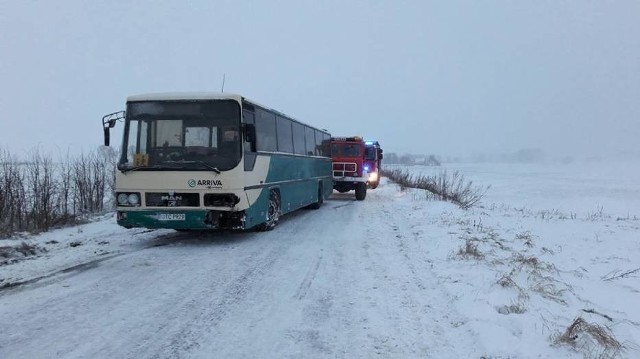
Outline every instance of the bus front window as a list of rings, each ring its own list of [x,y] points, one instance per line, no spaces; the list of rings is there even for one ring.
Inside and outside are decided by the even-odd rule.
[[[133,168],[140,169],[179,169],[195,170],[214,168],[221,170],[229,170],[238,165],[241,157],[240,118],[240,107],[237,102],[230,100],[219,100],[217,101],[173,101],[137,102],[128,104],[122,156],[119,165],[120,169],[125,170]]]

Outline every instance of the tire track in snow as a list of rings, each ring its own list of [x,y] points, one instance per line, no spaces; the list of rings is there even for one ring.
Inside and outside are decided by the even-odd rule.
[[[102,257],[97,258],[53,271],[47,274],[22,280],[4,283],[0,287],[0,295],[5,294],[2,292],[14,291],[23,289],[27,286],[34,288],[41,286],[48,285],[50,281],[41,282],[50,278],[52,282],[57,282],[67,278],[84,272],[91,269],[97,268],[102,262],[125,255],[127,255],[144,250],[157,247],[161,247],[180,242],[182,236],[177,233],[161,235],[150,241],[151,243],[135,249],[126,251],[105,252]],[[152,232],[154,230],[145,230],[145,231],[133,234],[136,235]]]
[[[477,334],[464,332],[459,342],[453,343],[440,334],[457,327],[466,320],[455,309],[455,298],[442,287],[432,268],[433,260],[429,259],[428,239],[418,233],[412,232],[412,222],[420,219],[399,215],[411,212],[407,206],[414,205],[405,198],[396,201],[383,193],[382,196],[370,196],[368,200],[376,201],[375,205],[370,205],[360,215],[362,221],[387,221],[388,225],[385,229],[369,230],[371,242],[363,246],[366,257],[371,257],[370,269],[376,281],[388,294],[381,299],[388,322],[392,327],[391,333],[404,333],[399,336],[379,335],[371,337],[377,354],[423,357],[439,353],[455,352],[462,344],[469,349],[470,356],[477,349]]]
[[[243,301],[251,289],[268,271],[287,249],[281,245],[270,250],[266,255],[262,256],[257,252],[247,260],[247,268],[240,276],[227,279],[225,288],[220,298],[207,298],[206,292],[202,292],[206,296],[194,298],[183,304],[178,312],[180,316],[185,315],[193,319],[187,322],[183,319],[179,328],[166,338],[167,344],[150,353],[152,358],[178,358],[188,356],[189,352],[200,346],[201,339],[210,335],[215,335],[217,325],[229,315],[231,311]],[[210,283],[211,287],[219,286],[217,282]],[[152,342],[157,342],[157,338],[150,338]]]
[[[310,267],[304,279],[300,285],[297,292],[295,296],[296,299],[301,300],[305,298],[314,279],[317,273],[321,262],[323,258],[323,254],[320,254],[315,262],[315,264]]]

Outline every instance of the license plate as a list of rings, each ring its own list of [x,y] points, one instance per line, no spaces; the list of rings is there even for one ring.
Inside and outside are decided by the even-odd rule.
[[[163,213],[158,215],[158,220],[163,221],[184,221],[185,219],[185,214],[183,213],[169,214]]]

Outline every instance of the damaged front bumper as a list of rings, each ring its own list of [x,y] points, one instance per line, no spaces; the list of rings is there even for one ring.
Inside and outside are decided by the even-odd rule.
[[[245,229],[245,224],[246,220],[245,211],[192,210],[118,210],[116,214],[118,225],[127,228],[139,227],[157,229],[163,228],[172,229],[204,229],[208,230],[227,229]]]

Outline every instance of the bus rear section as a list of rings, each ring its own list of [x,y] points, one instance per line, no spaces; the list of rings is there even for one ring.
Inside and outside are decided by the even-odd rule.
[[[369,173],[365,166],[365,143],[362,138],[358,136],[352,137],[335,137],[331,138],[331,153],[333,172],[333,188],[340,193],[345,193],[354,190],[356,200],[363,200],[366,198],[367,184],[369,177]]]

